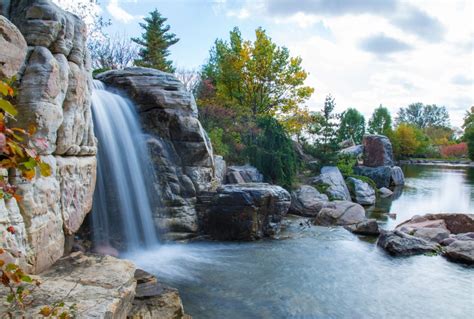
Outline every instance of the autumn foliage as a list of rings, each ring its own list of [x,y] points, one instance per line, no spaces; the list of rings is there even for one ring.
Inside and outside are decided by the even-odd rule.
[[[445,158],[457,158],[466,157],[468,153],[468,147],[467,143],[463,142],[458,144],[448,145],[441,146],[440,149],[441,156]]]

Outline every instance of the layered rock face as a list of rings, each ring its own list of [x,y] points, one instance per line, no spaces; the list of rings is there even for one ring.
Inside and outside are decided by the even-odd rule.
[[[224,240],[253,240],[278,234],[282,218],[287,212],[290,206],[291,200],[290,194],[286,190],[279,186],[262,183],[248,183],[246,184],[230,184],[219,187],[216,194],[212,198],[207,216],[205,231],[210,234],[213,238]]]
[[[337,167],[331,166],[326,166],[321,169],[321,174],[313,179],[312,183],[321,187],[325,189],[324,192],[328,195],[330,199],[337,200],[344,200],[349,201],[351,200],[351,196],[348,189],[343,177],[341,173]]]
[[[21,202],[17,204],[14,199],[7,201],[1,200],[0,211],[0,230],[7,238],[2,243],[9,254],[18,258],[27,271],[37,273],[47,268],[63,255],[65,236],[74,234],[82,223],[85,216],[91,209],[96,173],[96,142],[94,137],[90,106],[90,92],[91,82],[89,57],[86,48],[86,27],[78,17],[64,11],[47,0],[21,0],[12,2],[9,7],[1,7],[11,22],[0,16],[0,76],[10,76],[16,74],[19,81],[17,102],[18,116],[14,126],[26,127],[33,124],[37,129],[35,134],[37,150],[44,160],[51,166],[53,174],[49,177],[42,177],[38,174],[30,183],[18,178],[14,181],[18,186],[18,194],[22,196]],[[15,235],[3,230],[10,226],[15,227]]]
[[[155,209],[154,218],[158,227],[173,232],[196,232],[198,228],[198,220],[195,207],[196,195],[215,187],[223,177],[223,172],[225,165],[222,160],[218,158],[218,171],[216,172],[211,144],[197,116],[197,107],[191,93],[187,92],[181,82],[173,75],[152,69],[135,67],[101,73],[97,78],[108,86],[126,94],[135,104],[145,133],[149,134],[148,145],[156,175],[155,192],[160,195],[163,204]]]

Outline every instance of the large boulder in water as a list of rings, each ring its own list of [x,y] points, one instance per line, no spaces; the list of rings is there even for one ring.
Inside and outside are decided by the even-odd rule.
[[[302,185],[296,190],[291,193],[291,204],[289,212],[293,214],[303,216],[312,217],[316,216],[327,201],[329,200],[327,195],[321,194],[318,190],[311,186],[307,185]]]
[[[366,135],[363,137],[364,157],[364,166],[372,167],[387,166],[394,166],[393,150],[390,140],[386,136],[380,135]]]
[[[474,232],[474,214],[441,213],[439,214],[427,214],[422,216],[416,215],[410,219],[398,225],[398,226],[395,228],[408,233],[412,233],[421,228],[439,228],[448,230],[451,234],[456,234]]]
[[[291,200],[290,194],[284,189],[279,186],[262,183],[249,183],[247,184],[231,184],[220,186],[211,201],[208,213],[207,220],[206,231],[214,238],[222,240],[253,240],[268,236],[274,235],[279,231],[281,219],[287,212],[290,206]]]
[[[156,179],[155,192],[160,195],[163,205],[156,208],[154,217],[160,228],[175,232],[196,232],[198,228],[198,219],[195,206],[197,194],[211,190],[219,183],[223,168],[220,159],[217,169],[214,160],[211,143],[198,118],[198,110],[193,96],[174,75],[153,69],[138,67],[132,67],[121,70],[112,70],[98,75],[97,79],[101,80],[110,88],[114,88],[127,95],[134,103],[141,120],[144,132],[148,134],[148,143]]]
[[[314,224],[324,226],[342,225],[341,226],[356,224],[361,222],[365,220],[365,211],[363,207],[359,204],[348,201],[334,201],[332,202],[326,202],[314,220]]]
[[[387,188],[390,187],[391,183],[392,168],[389,166],[370,167],[364,166],[357,166],[353,168],[355,174],[363,176],[368,177],[373,180],[378,188],[385,187]]]
[[[351,197],[349,191],[342,175],[340,171],[337,167],[333,166],[326,166],[321,169],[321,174],[312,179],[312,183],[324,190],[324,193],[328,195],[331,200],[343,200],[350,201]]]
[[[396,256],[405,256],[436,252],[438,248],[436,244],[414,236],[405,233],[398,230],[393,231],[382,231],[382,232],[378,239],[377,244],[379,246],[386,250],[390,254]]]
[[[376,197],[375,191],[368,183],[356,178],[350,177],[346,179],[349,190],[354,201],[362,205],[372,205],[375,203]]]
[[[403,172],[401,168],[397,166],[393,166],[395,167],[392,167],[391,178],[391,184],[397,186],[404,185],[405,183],[404,173]]]

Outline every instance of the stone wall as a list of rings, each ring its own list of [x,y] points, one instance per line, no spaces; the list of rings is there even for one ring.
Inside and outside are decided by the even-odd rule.
[[[19,114],[14,125],[20,127],[36,126],[37,150],[44,160],[50,164],[53,174],[49,177],[36,176],[30,183],[18,178],[14,178],[22,199],[19,204],[13,199],[6,201],[0,199],[0,234],[2,238],[0,243],[10,255],[15,256],[28,271],[37,273],[46,269],[63,255],[65,238],[77,231],[91,208],[96,175],[96,145],[91,114],[91,84],[90,59],[86,46],[86,26],[78,17],[61,9],[47,0],[20,0],[11,2],[9,6],[3,5],[0,9],[6,16],[0,16],[0,77],[16,75],[19,81],[17,104]],[[8,226],[15,227],[15,234],[5,231]]]

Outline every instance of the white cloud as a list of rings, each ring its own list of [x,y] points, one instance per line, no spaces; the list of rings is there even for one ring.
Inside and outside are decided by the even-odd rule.
[[[124,23],[128,23],[137,18],[120,7],[119,2],[118,0],[110,0],[109,3],[106,8],[110,15],[115,19],[119,21]]]

